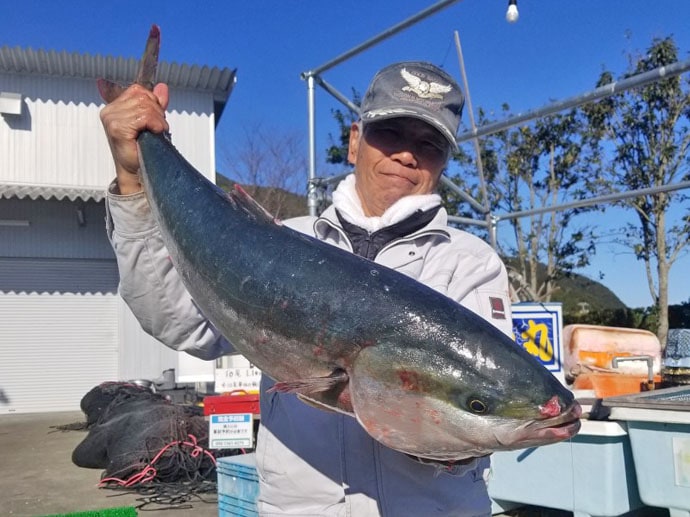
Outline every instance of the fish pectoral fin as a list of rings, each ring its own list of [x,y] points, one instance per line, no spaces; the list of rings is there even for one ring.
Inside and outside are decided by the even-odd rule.
[[[343,370],[338,370],[326,377],[321,377],[301,379],[291,381],[277,382],[267,391],[271,392],[294,393],[309,395],[311,393],[318,393],[327,391],[337,386],[348,382],[348,374]]]

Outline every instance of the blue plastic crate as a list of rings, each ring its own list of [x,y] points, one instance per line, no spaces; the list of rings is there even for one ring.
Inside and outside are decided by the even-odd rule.
[[[258,477],[255,467],[255,453],[221,458],[217,459],[217,479],[220,517],[231,516],[253,516],[258,515],[256,504],[258,493]]]
[[[259,515],[256,509],[247,508],[242,505],[238,505],[238,501],[237,499],[219,494],[218,501],[219,517],[258,517]]]

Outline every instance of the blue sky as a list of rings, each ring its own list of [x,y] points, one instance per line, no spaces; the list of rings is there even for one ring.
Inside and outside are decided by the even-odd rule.
[[[346,2],[329,0],[177,1],[123,0],[116,2],[25,0],[20,7],[4,10],[0,20],[0,45],[27,47],[139,58],[151,22],[162,26],[161,60],[183,63],[238,68],[238,82],[216,131],[219,152],[244,138],[242,128],[258,124],[271,130],[307,132],[306,87],[299,74],[317,67],[431,5],[434,0],[350,0]],[[454,30],[460,34],[472,105],[495,111],[507,102],[515,114],[591,90],[600,72],[606,67],[618,74],[626,68],[628,54],[642,53],[656,37],[673,36],[684,60],[690,57],[690,0],[580,0],[573,2],[558,0],[517,0],[521,18],[514,25],[505,22],[506,0],[463,0],[324,73],[323,78],[347,95],[353,87],[362,92],[376,70],[394,60],[424,59],[442,66],[459,79],[460,75],[453,38]],[[595,278],[601,270],[605,282],[628,306],[648,306],[651,302],[642,265],[620,249],[601,248],[587,274]],[[337,131],[329,111],[339,105],[325,92],[317,91],[317,148],[321,153],[328,145],[328,134]],[[690,299],[690,258],[686,256],[671,272],[671,303],[680,303]]]

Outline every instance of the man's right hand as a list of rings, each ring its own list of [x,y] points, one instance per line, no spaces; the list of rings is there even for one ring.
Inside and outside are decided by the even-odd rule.
[[[169,99],[169,91],[167,85],[158,83],[151,92],[139,84],[135,84],[126,89],[114,100],[102,109],[100,116],[115,164],[119,191],[120,195],[125,195],[140,192],[142,188],[139,179],[139,160],[136,139],[140,132],[146,130],[156,133],[168,131],[168,124],[165,118],[165,112]]]

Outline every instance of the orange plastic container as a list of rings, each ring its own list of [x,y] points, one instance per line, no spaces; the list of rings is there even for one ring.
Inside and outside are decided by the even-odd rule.
[[[648,390],[648,375],[643,376],[631,374],[623,374],[612,372],[589,372],[578,375],[573,382],[573,389],[580,390],[593,390],[597,398],[602,398],[614,396],[638,393]],[[654,379],[655,385],[659,385],[661,377],[655,374]]]
[[[660,343],[656,335],[646,330],[578,324],[564,326],[563,330],[564,348],[564,367],[566,376],[575,377],[583,370],[582,366],[597,369],[613,369],[612,361],[614,357],[645,356],[651,356],[653,360],[653,374],[659,374],[661,365],[661,348]],[[648,373],[648,365],[643,361],[626,361],[619,364],[616,370],[621,373],[632,374],[646,377]]]

